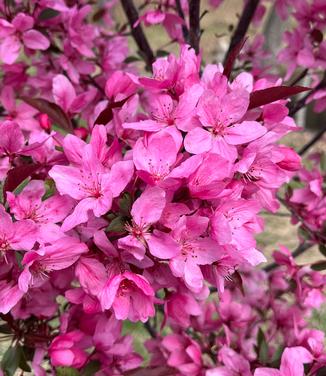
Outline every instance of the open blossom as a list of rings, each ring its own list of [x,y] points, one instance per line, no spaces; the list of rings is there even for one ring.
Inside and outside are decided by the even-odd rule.
[[[220,155],[226,159],[233,161],[236,159],[237,155],[236,145],[244,144],[254,140],[260,137],[266,133],[266,129],[257,122],[253,121],[242,120],[248,108],[249,102],[249,95],[247,91],[239,89],[227,93],[225,89],[218,97],[215,92],[209,90],[203,93],[198,105],[197,114],[202,127],[196,127],[188,133],[185,139],[185,147],[188,152],[195,154],[211,151]]]
[[[0,59],[1,63],[0,122],[0,339],[12,339],[1,363],[4,373],[30,372],[38,376],[66,373],[102,376],[300,376],[321,374],[326,366],[325,336],[318,326],[325,301],[326,276],[317,270],[325,267],[324,255],[326,213],[324,157],[321,153],[300,157],[296,151],[285,145],[291,132],[300,130],[292,116],[302,104],[314,101],[317,111],[325,104],[325,80],[322,75],[326,59],[326,8],[324,0],[275,0],[276,12],[286,21],[285,43],[275,58],[286,66],[279,70],[270,52],[268,35],[257,34],[248,42],[245,35],[237,35],[252,2],[244,1],[239,27],[234,24],[232,43],[240,36],[242,40],[235,48],[224,46],[227,37],[220,40],[226,53],[224,64],[206,64],[209,46],[199,42],[204,24],[196,1],[179,0],[135,2],[121,1],[128,22],[121,25],[114,19],[119,2],[51,0],[34,1],[6,0],[0,4]],[[261,238],[255,239],[280,203],[289,209],[293,224],[298,224],[300,245],[296,252],[280,245],[271,256],[273,263],[260,266],[269,254]],[[310,245],[320,245],[319,261],[302,265],[295,256]],[[165,46],[151,42],[150,34],[163,26],[170,39]],[[261,1],[252,14],[251,22],[257,27],[268,7]],[[293,96],[308,90],[300,85],[314,87],[300,99]],[[220,6],[222,0],[210,0],[213,7]],[[164,50],[174,49],[179,44],[179,55]],[[143,34],[142,28],[153,25],[149,33]]]
[[[36,240],[37,229],[35,225],[32,221],[27,219],[13,222],[10,215],[6,212],[4,207],[0,204],[0,251],[1,257],[6,260],[8,252],[12,252],[20,250],[27,251],[32,249]]]
[[[117,319],[120,320],[124,320],[128,319],[132,321],[137,321],[139,320],[145,322],[150,317],[154,316],[155,312],[153,304],[154,300],[154,291],[144,277],[140,275],[125,271],[124,273],[113,276],[107,282],[100,295],[101,305],[103,309],[108,309],[112,308]]]
[[[33,28],[34,24],[34,18],[23,13],[18,13],[12,21],[11,23],[4,19],[0,19],[0,59],[7,64],[12,64],[17,60],[22,46],[26,47],[33,50],[46,50],[51,45],[47,37],[39,31]]]
[[[92,211],[96,217],[99,217],[107,212],[111,207],[113,198],[119,195],[131,179],[133,172],[133,165],[131,161],[124,161],[118,162],[112,166],[110,172],[106,172],[100,162],[95,156],[91,145],[87,145],[84,150],[84,156],[81,168],[70,166],[61,166],[57,165],[53,167],[49,174],[55,181],[60,194],[65,194],[73,198],[78,202],[72,213],[64,221],[62,227],[63,231],[68,231],[79,224],[87,221],[89,217],[89,211]]]
[[[283,353],[281,361],[280,369],[278,370],[273,369],[269,368],[257,368],[255,371],[254,376],[295,376],[293,375],[304,376],[304,364],[312,362],[313,358],[311,354],[305,348],[301,347],[294,347],[292,348],[286,348]]]
[[[126,226],[129,235],[119,239],[118,244],[120,248],[129,251],[135,258],[140,259],[144,257],[146,250],[146,246],[148,245],[149,250],[152,255],[162,259],[168,259],[178,254],[179,250],[178,245],[170,235],[164,232],[157,230],[150,232],[151,225],[153,225],[159,221],[166,203],[165,191],[158,187],[149,187],[143,193],[134,203],[131,210],[132,219],[131,223]]]
[[[43,181],[32,180],[23,190],[20,194],[16,196],[10,192],[7,193],[7,200],[9,204],[10,210],[17,220],[31,220],[37,225],[39,234],[38,235],[38,239],[44,242],[51,240],[51,237],[57,238],[62,236],[60,228],[56,223],[63,221],[70,211],[72,207],[73,200],[66,196],[61,196],[57,194],[45,200],[42,199],[45,194],[45,189]]]
[[[24,268],[19,278],[19,288],[26,293],[29,287],[38,286],[43,284],[51,271],[66,269],[77,261],[80,256],[88,250],[87,246],[76,239],[71,237],[63,237],[53,243],[54,244],[42,246],[38,251],[28,252],[26,253],[22,261]]]

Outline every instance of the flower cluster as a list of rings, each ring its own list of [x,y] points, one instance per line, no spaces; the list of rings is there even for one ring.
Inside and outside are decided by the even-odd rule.
[[[113,4],[108,2],[96,13],[88,3],[43,0],[0,4],[0,58],[3,72],[0,91],[0,177],[1,185],[0,226],[0,317],[5,323],[0,332],[13,334],[13,342],[0,365],[7,375],[19,366],[25,372],[32,368],[35,375],[56,374],[64,367],[79,370],[84,375],[137,375],[144,358],[133,348],[133,337],[125,331],[125,324],[144,325],[153,337],[145,343],[149,357],[148,374],[198,376],[237,375],[303,375],[303,364],[308,364],[311,375],[326,364],[322,332],[309,328],[308,318],[324,301],[324,276],[308,267],[298,267],[285,247],[275,254],[278,269],[269,274],[254,268],[267,260],[254,239],[264,228],[261,211],[276,212],[279,207],[278,189],[299,171],[300,180],[309,181],[309,187],[294,191],[287,202],[312,231],[320,231],[326,214],[321,210],[325,202],[320,173],[301,171],[301,159],[293,149],[278,143],[283,136],[298,129],[287,108],[289,97],[305,89],[282,86],[282,79],[255,78],[249,71],[230,77],[231,59],[223,65],[202,65],[200,55],[184,41],[185,20],[167,4],[142,15],[131,27],[139,31],[139,25],[163,23],[172,38],[180,41],[180,54],[156,58],[152,66],[152,75],[143,75],[129,59],[128,40],[111,17]],[[181,3],[181,11],[188,11],[187,4]]]

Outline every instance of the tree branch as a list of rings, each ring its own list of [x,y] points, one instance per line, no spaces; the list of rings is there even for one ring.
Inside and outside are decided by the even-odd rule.
[[[324,125],[316,134],[312,139],[301,148],[298,152],[299,155],[301,156],[305,154],[310,148],[311,147],[322,138],[323,135],[326,131],[326,125]]]
[[[190,24],[189,37],[190,44],[195,50],[197,55],[199,52],[199,44],[201,31],[200,28],[200,0],[189,0],[189,26]]]
[[[289,105],[289,116],[293,116],[294,115],[302,108],[306,105],[306,101],[308,97],[309,97],[317,91],[326,87],[326,72],[325,72],[322,79],[319,83],[319,84],[303,97],[299,100],[297,102],[291,103]]]
[[[175,0],[176,8],[179,16],[185,21],[185,17],[181,4],[180,0]],[[189,31],[185,23],[184,25],[183,23],[182,27],[182,31],[184,39],[186,43],[189,43]]]
[[[229,55],[236,45],[237,46],[240,42],[245,36],[247,32],[256,10],[259,3],[259,0],[248,0],[245,6],[241,16],[238,23],[236,30],[235,30],[230,43],[229,48],[225,56],[224,63],[227,61]]]
[[[151,70],[152,63],[154,62],[155,58],[154,54],[149,44],[140,24],[138,24],[135,28],[134,25],[138,20],[139,18],[138,12],[132,0],[121,0],[121,3],[130,25],[132,35],[139,49],[139,50],[145,61],[147,69]]]

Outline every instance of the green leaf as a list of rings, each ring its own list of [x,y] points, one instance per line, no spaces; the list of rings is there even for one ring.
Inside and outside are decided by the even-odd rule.
[[[322,255],[326,257],[326,245],[324,245],[320,244],[319,246],[319,250]]]
[[[261,328],[259,328],[257,336],[258,350],[258,355],[259,361],[263,364],[267,364],[268,360],[268,347],[266,339],[264,333]]]
[[[279,368],[281,360],[282,355],[284,350],[284,348],[281,344],[276,350],[272,358],[270,365],[271,366],[274,368]]]
[[[318,261],[312,264],[311,263],[311,268],[316,271],[321,271],[326,270],[326,261],[324,260],[320,260],[322,261]]]
[[[92,376],[98,371],[99,371],[101,365],[99,364],[101,363],[96,360],[93,360],[86,365],[81,372],[81,376]]]
[[[134,62],[142,60],[139,57],[135,56],[130,56],[128,57],[124,60],[125,65],[126,64],[132,63]]]
[[[27,177],[23,182],[18,185],[13,192],[16,196],[17,195],[23,191],[23,190],[28,184],[31,179],[30,177]]]
[[[125,230],[125,223],[122,216],[117,216],[119,217],[114,218],[106,229],[106,231],[110,232],[114,232],[118,233],[126,231]]]
[[[19,365],[21,352],[19,351],[17,347],[9,347],[3,356],[3,357],[1,361],[1,368],[4,373],[5,376],[13,376]]]
[[[42,10],[38,17],[38,20],[41,21],[45,21],[55,17],[61,14],[60,13],[60,12],[54,9],[50,8],[46,8]]]
[[[169,55],[169,52],[164,50],[159,50],[161,49],[157,50],[156,55],[158,57],[165,57]]]
[[[125,216],[129,216],[132,204],[132,202],[131,195],[127,192],[125,192],[122,197],[119,201],[119,205],[121,213]]]
[[[49,198],[54,195],[55,191],[55,184],[53,180],[51,179],[49,179],[45,181],[45,191],[46,189],[44,196],[43,194],[42,201],[43,201]]]
[[[24,350],[20,345],[17,349],[17,350],[19,353],[19,368],[27,372],[31,372],[31,368],[27,362],[27,358],[25,354]]]
[[[80,374],[78,370],[74,368],[68,367],[59,367],[57,368],[56,369],[56,375],[59,376],[80,376]]]

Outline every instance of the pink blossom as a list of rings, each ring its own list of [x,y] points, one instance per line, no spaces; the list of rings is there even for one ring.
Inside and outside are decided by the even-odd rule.
[[[0,46],[0,59],[7,64],[13,64],[18,58],[22,45],[33,50],[45,50],[49,48],[50,44],[49,40],[39,31],[33,28],[34,24],[34,19],[31,17],[23,13],[18,13],[12,21],[11,23],[4,19],[0,19],[0,37],[1,41]]]
[[[67,231],[79,224],[87,221],[89,217],[89,211],[92,211],[96,217],[99,217],[107,212],[111,207],[113,198],[118,196],[131,179],[133,172],[133,165],[131,161],[124,161],[118,162],[112,166],[111,171],[106,173],[90,146],[85,146],[82,164],[81,168],[70,166],[61,166],[57,165],[52,168],[49,174],[55,181],[60,194],[69,196],[73,198],[78,202],[72,213],[63,221],[62,230]]]
[[[132,321],[140,321],[145,322],[149,317],[153,317],[155,313],[153,302],[154,296],[154,291],[144,277],[140,275],[125,271],[124,273],[113,276],[107,281],[100,295],[101,305],[103,309],[113,309],[115,316],[118,320],[124,320],[128,319]]]
[[[11,216],[6,212],[4,207],[0,204],[0,252],[2,257],[6,260],[8,252],[22,250],[26,251],[32,249],[36,240],[36,233],[37,229],[34,223],[29,219],[12,222]]]
[[[83,350],[85,339],[85,335],[80,331],[76,330],[71,332],[57,336],[52,342],[49,349],[49,353],[53,366],[58,366],[79,368],[83,366],[87,360],[87,353]]]
[[[281,361],[280,370],[273,369],[269,368],[257,368],[255,371],[254,376],[304,376],[304,369],[303,365],[307,363],[311,363],[313,359],[312,355],[305,348],[301,347],[293,347],[291,348],[285,348],[282,357]]]

